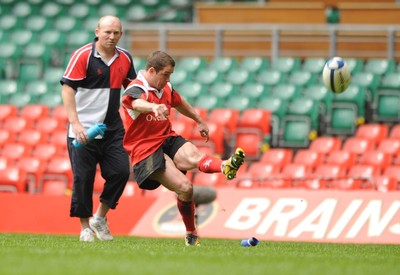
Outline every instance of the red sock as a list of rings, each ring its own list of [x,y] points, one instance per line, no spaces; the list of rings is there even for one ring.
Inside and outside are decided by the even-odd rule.
[[[177,206],[180,213],[182,217],[186,230],[192,232],[196,230],[195,225],[195,221],[194,214],[195,210],[194,201],[182,201],[179,199],[177,199]]]
[[[222,160],[218,158],[213,157],[205,154],[199,162],[198,167],[199,171],[206,173],[212,173],[221,172],[221,168]]]

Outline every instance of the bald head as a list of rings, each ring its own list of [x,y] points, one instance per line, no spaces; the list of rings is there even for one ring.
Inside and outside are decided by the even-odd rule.
[[[119,18],[115,16],[110,15],[106,15],[106,16],[101,17],[98,22],[97,29],[100,29],[106,27],[116,28],[120,30],[118,31],[122,31],[122,26]]]

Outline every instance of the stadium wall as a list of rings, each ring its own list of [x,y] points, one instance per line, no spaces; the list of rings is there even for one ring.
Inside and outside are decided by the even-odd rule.
[[[385,193],[374,191],[327,191],[254,189],[218,188],[217,198],[213,203],[198,206],[198,222],[200,235],[204,238],[219,238],[238,239],[255,237],[263,241],[301,241],[312,242],[400,244],[400,208],[399,191]],[[55,196],[2,193],[0,197],[0,214],[2,218],[0,225],[0,232],[38,233],[55,234],[76,234],[79,230],[79,223],[77,219],[69,217],[69,196]],[[111,211],[108,217],[111,231],[116,235],[125,235],[149,237],[169,237],[178,238],[185,234],[184,227],[177,210],[175,196],[170,192],[157,192],[144,195],[121,198],[117,211]]]

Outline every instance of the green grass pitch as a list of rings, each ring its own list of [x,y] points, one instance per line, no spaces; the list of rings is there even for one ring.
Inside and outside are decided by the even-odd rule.
[[[370,245],[315,243],[285,242],[276,242],[262,241],[256,247],[242,247],[239,240],[211,239],[201,239],[201,247],[185,247],[183,239],[157,238],[147,238],[116,236],[114,242],[102,242],[97,240],[93,243],[81,243],[78,236],[43,235],[25,234],[0,234],[0,275],[13,274],[55,274],[59,275],[68,274],[185,274],[192,275],[221,274],[225,275],[236,274],[297,274],[317,275],[344,274],[359,275],[374,274],[383,275],[400,274],[400,245]]]

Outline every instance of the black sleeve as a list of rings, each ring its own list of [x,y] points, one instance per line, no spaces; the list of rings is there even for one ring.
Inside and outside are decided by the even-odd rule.
[[[141,94],[144,93],[145,93],[145,91],[139,87],[135,86],[131,86],[126,89],[123,95],[123,96],[128,95],[132,98],[136,99],[141,97]]]

